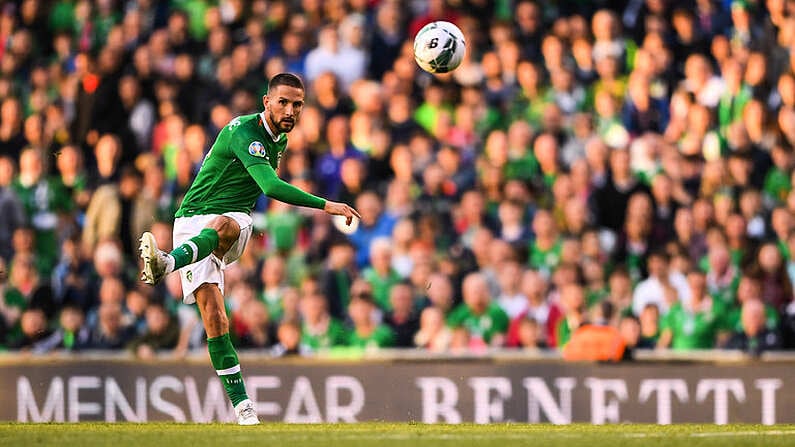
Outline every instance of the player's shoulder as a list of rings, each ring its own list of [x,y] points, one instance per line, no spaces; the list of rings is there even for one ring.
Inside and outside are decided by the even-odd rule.
[[[253,126],[257,124],[258,114],[254,113],[254,114],[241,115],[234,118],[223,129],[234,135],[237,135],[247,133],[251,131]]]

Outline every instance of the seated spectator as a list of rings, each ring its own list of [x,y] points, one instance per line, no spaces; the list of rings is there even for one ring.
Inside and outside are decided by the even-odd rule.
[[[20,321],[21,337],[10,346],[14,348],[27,351],[35,351],[36,345],[49,337],[53,332],[48,329],[46,317],[43,311],[37,308],[32,308],[24,311],[21,316]]]
[[[392,267],[392,254],[391,243],[389,239],[385,237],[380,237],[371,241],[369,249],[370,265],[362,273],[362,277],[372,286],[375,302],[381,310],[388,311],[392,309],[390,302],[390,294],[391,290],[401,279],[399,275]]]
[[[40,309],[44,312],[47,319],[54,317],[57,310],[55,302],[52,295],[52,290],[49,285],[46,277],[41,277],[35,265],[35,259],[33,255],[25,254],[18,254],[13,259],[10,266],[10,273],[8,281],[9,288],[6,293],[6,297],[12,302],[19,303],[24,301],[26,308],[36,308]]]
[[[305,71],[308,81],[312,81],[325,72],[330,71],[340,79],[342,89],[346,92],[352,83],[364,75],[367,67],[365,53],[359,49],[347,45],[343,45],[337,30],[333,25],[329,25],[320,30],[317,47],[310,50],[305,59]]]
[[[392,311],[386,314],[384,321],[392,330],[395,335],[395,347],[402,348],[412,347],[414,335],[420,327],[420,322],[415,310],[414,300],[412,288],[410,284],[405,282],[400,282],[392,287],[390,295],[390,307]]]
[[[552,213],[546,210],[540,210],[536,212],[533,221],[532,226],[535,237],[529,248],[529,266],[534,269],[539,270],[545,277],[549,277],[558,265],[560,261],[561,241],[556,228]]]
[[[143,334],[132,340],[128,348],[138,357],[145,360],[149,360],[153,359],[159,349],[171,349],[175,347],[178,341],[179,335],[179,327],[176,319],[172,317],[162,305],[158,304],[150,304],[147,308],[146,313],[147,331]]]
[[[349,235],[349,239],[355,248],[356,258],[356,263],[359,268],[363,268],[369,266],[369,248],[373,240],[379,237],[390,237],[396,222],[395,218],[383,210],[382,202],[378,195],[372,191],[366,191],[358,196],[355,205],[361,216],[358,227],[355,232]]]
[[[752,299],[744,302],[741,315],[742,331],[734,332],[725,347],[729,349],[741,350],[755,356],[767,351],[780,349],[782,345],[782,341],[780,336],[776,331],[769,329],[766,325],[765,307],[763,302],[758,299]]]
[[[285,321],[280,324],[277,330],[277,342],[270,350],[271,355],[275,357],[294,356],[302,353],[301,344],[301,326],[291,321]]]
[[[725,305],[719,299],[715,299],[707,293],[705,274],[699,270],[691,270],[686,278],[689,285],[691,299],[687,302],[677,302],[672,305],[669,312],[663,318],[661,326],[662,330],[657,346],[661,348],[669,348],[677,350],[714,349],[718,343],[718,337],[724,335],[727,330],[726,316],[727,312]]]
[[[258,297],[267,307],[268,314],[275,320],[280,319],[283,312],[282,297],[287,286],[285,273],[286,267],[285,259],[280,256],[270,256],[264,261],[261,271],[262,289]]]
[[[272,345],[275,338],[267,308],[263,303],[257,300],[250,300],[244,304],[240,310],[241,320],[243,327],[242,333],[236,334],[238,338],[238,345],[241,349],[252,348],[264,348]]]
[[[528,302],[527,298],[520,293],[520,285],[522,278],[522,272],[518,263],[513,261],[508,261],[503,264],[497,275],[500,290],[500,294],[497,298],[497,304],[505,311],[509,318],[513,319],[527,310]]]
[[[15,168],[13,160],[5,154],[0,156],[0,211],[4,217],[0,222],[0,258],[10,259],[14,253],[12,246],[12,237],[16,229],[22,226],[25,221],[24,211],[18,197],[11,187],[14,175]]]
[[[229,281],[224,285],[229,289],[225,302],[229,316],[229,320],[230,334],[234,334],[241,335],[246,332],[247,328],[244,322],[245,314],[244,310],[249,302],[253,301],[257,301],[256,294],[253,287],[248,283],[244,281]]]
[[[396,223],[393,229],[391,241],[392,245],[392,258],[391,256],[392,269],[402,278],[407,278],[411,274],[413,266],[413,260],[410,251],[411,245],[416,237],[416,232],[414,223],[411,219],[403,218]]]
[[[526,246],[532,237],[530,230],[524,221],[524,205],[516,201],[505,200],[499,204],[498,213],[500,227],[499,232],[499,237],[515,246]]]
[[[595,259],[584,259],[581,261],[583,276],[586,287],[586,305],[590,308],[601,303],[608,302],[616,310],[620,312],[624,309],[607,299],[609,296],[609,291],[605,277],[605,272],[604,265]],[[575,253],[581,257],[581,251]]]
[[[395,334],[389,326],[381,324],[374,320],[373,315],[375,308],[375,303],[372,294],[366,293],[358,293],[352,295],[349,307],[349,315],[354,327],[348,333],[348,346],[369,349],[391,347],[395,345]]]
[[[453,300],[454,290],[449,276],[441,273],[434,273],[429,277],[426,289],[426,297],[422,306],[428,306],[437,308],[446,316],[453,307]]]
[[[355,252],[352,244],[345,239],[332,242],[322,269],[318,277],[319,287],[328,300],[328,308],[330,313],[334,318],[343,319],[350,298],[349,293],[349,285],[353,282],[355,271]]]
[[[301,342],[301,349],[311,352],[345,345],[348,337],[346,328],[340,321],[334,318],[328,313],[325,296],[317,292],[307,294],[300,299],[300,313],[302,321]]]
[[[737,298],[728,309],[727,320],[728,329],[734,332],[739,332],[743,331],[741,314],[742,308],[746,302],[754,300],[761,300],[763,296],[762,291],[762,284],[759,276],[753,271],[748,271],[743,273],[739,280],[736,294]],[[779,326],[781,320],[781,316],[777,310],[769,304],[764,302],[765,324],[766,328],[775,331]]]
[[[144,332],[146,328],[145,312],[148,304],[148,299],[140,289],[131,289],[126,293],[124,307],[123,326],[128,326],[132,328],[134,333],[139,334]]]
[[[97,319],[95,323],[91,328],[90,336],[87,342],[87,348],[100,350],[121,349],[125,347],[132,339],[135,335],[143,335],[144,332],[137,334],[134,328],[123,323],[122,307],[117,303],[104,303],[99,306],[97,313]]]
[[[652,303],[657,305],[663,315],[667,313],[671,306],[677,302],[688,304],[690,297],[687,280],[682,274],[669,270],[669,258],[666,252],[658,251],[649,255],[647,263],[649,276],[638,284],[633,294],[633,303],[632,307],[634,315],[639,315],[646,305]]]
[[[117,304],[123,307],[126,293],[125,287],[121,280],[115,277],[109,277],[102,279],[101,278],[99,292],[99,305],[107,303]],[[86,319],[89,326],[95,326],[97,319],[96,308],[89,312]]]
[[[78,306],[85,311],[92,305],[89,301],[92,297],[88,289],[88,277],[91,272],[91,264],[80,254],[80,242],[76,236],[65,239],[61,245],[61,254],[59,263],[55,267],[51,279],[54,294],[57,301]]]
[[[519,332],[519,328],[522,321],[527,320],[533,320],[537,325],[543,329],[540,335],[540,341],[546,344],[546,335],[549,331],[548,325],[549,321],[548,319],[551,309],[546,299],[547,295],[548,283],[539,273],[530,269],[524,271],[521,280],[521,291],[527,303],[525,311],[518,315],[511,321],[507,335],[506,346],[511,347],[516,347],[520,345]]]
[[[709,292],[714,296],[718,297],[728,304],[733,303],[736,295],[740,279],[740,272],[738,266],[732,263],[731,255],[727,246],[721,243],[710,246],[707,257],[708,264],[707,271],[707,281]]]
[[[8,344],[12,346],[22,333],[19,326],[20,317],[26,306],[24,298],[19,292],[12,288],[7,283],[7,271],[4,259],[0,256],[0,345]]]
[[[640,329],[640,339],[638,343],[638,347],[647,348],[652,348],[656,347],[660,334],[660,315],[659,308],[654,304],[647,304],[643,309],[639,317]]]
[[[464,278],[462,288],[463,302],[454,309],[447,318],[448,325],[454,330],[461,327],[465,328],[473,340],[468,344],[477,343],[493,346],[500,346],[504,344],[509,322],[508,316],[490,297],[486,279],[481,273],[471,273]]]
[[[587,318],[585,304],[585,295],[583,287],[575,283],[564,285],[560,291],[560,304],[563,312],[563,316],[558,322],[556,328],[556,340],[558,348],[564,348],[578,328],[586,323]]]
[[[535,351],[546,348],[546,345],[543,340],[543,332],[537,322],[532,318],[523,318],[518,323],[517,332],[518,344],[519,348],[528,351]]]
[[[444,314],[441,309],[434,307],[427,307],[422,312],[420,316],[420,324],[419,329],[414,336],[414,345],[420,348],[424,348],[432,352],[444,352],[450,345],[452,334],[451,330],[446,326]]]
[[[614,305],[620,314],[624,315],[629,314],[633,314],[632,302],[633,294],[632,282],[630,278],[629,273],[623,266],[617,266],[610,274],[608,281],[608,289],[609,291],[607,299]]]
[[[466,327],[461,326],[451,330],[451,336],[449,346],[449,351],[453,354],[465,354],[485,350],[487,346],[483,344],[482,340],[476,340],[473,345],[471,334]]]
[[[761,275],[761,296],[764,302],[780,312],[789,304],[793,296],[793,288],[786,270],[783,257],[776,243],[774,242],[765,242],[759,249],[757,257],[757,261],[758,269]]]
[[[62,308],[59,319],[59,327],[48,337],[35,344],[33,351],[35,353],[43,353],[58,349],[63,349],[69,351],[75,351],[85,347],[89,339],[90,332],[87,326],[84,325],[85,321],[84,314],[80,308],[72,306]]]
[[[299,321],[300,317],[299,307],[300,299],[300,295],[298,290],[292,287],[285,289],[282,299],[283,314],[279,321]]]
[[[641,345],[641,332],[639,319],[633,315],[625,315],[619,320],[618,330],[624,342],[626,348],[623,357],[624,360],[629,360],[633,358],[634,351],[637,349],[647,349],[649,348]]]

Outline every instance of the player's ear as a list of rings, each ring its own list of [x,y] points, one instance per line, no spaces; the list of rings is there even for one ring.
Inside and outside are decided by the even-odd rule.
[[[264,94],[262,97],[262,102],[264,107],[267,108],[268,104],[268,100],[269,98],[267,94]]]

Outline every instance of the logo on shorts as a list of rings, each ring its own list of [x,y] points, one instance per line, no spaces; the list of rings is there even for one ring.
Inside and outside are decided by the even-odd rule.
[[[192,282],[193,276],[192,270],[188,270],[186,273],[186,279],[189,281],[187,282]]]
[[[251,155],[258,157],[268,158],[266,150],[264,146],[261,142],[257,141],[253,141],[249,146],[248,150]]]

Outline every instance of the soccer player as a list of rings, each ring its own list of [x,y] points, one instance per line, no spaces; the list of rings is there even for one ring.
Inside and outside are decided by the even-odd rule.
[[[223,269],[240,257],[252,233],[251,210],[261,192],[273,199],[294,205],[321,209],[330,214],[344,216],[348,225],[360,214],[349,205],[325,200],[305,192],[280,179],[275,170],[287,144],[287,135],[299,119],[304,103],[304,85],[294,74],[280,73],[270,80],[267,94],[263,96],[264,112],[236,117],[222,129],[203,162],[202,166],[176,214],[173,231],[174,249],[169,253],[159,250],[152,232],[145,232],[141,237],[140,250],[143,261],[142,280],[149,284],[158,284],[169,272],[180,271],[185,304],[198,303],[208,338],[208,349],[212,363],[233,405],[239,425],[251,425],[259,423],[253,403],[247,396],[236,352],[229,338],[229,324],[224,305],[223,290],[224,284]]]

